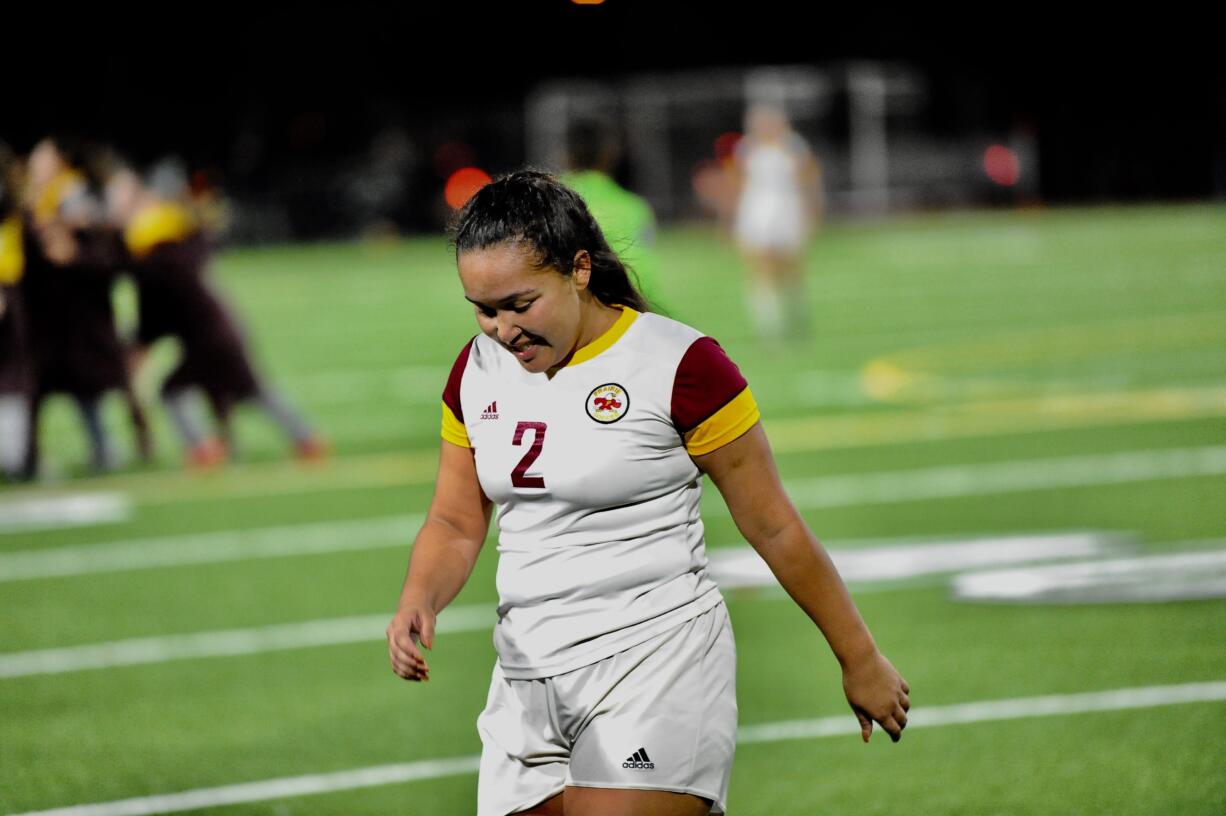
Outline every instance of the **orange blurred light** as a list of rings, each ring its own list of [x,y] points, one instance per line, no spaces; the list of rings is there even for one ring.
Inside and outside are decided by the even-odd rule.
[[[471,197],[492,180],[486,172],[476,167],[464,167],[454,172],[447,180],[444,191],[445,201],[454,209],[458,209],[464,206]]]
[[[1020,163],[1014,151],[1002,145],[996,144],[990,146],[985,150],[982,163],[984,171],[990,180],[1001,186],[1012,186],[1016,184],[1020,176]]]
[[[725,132],[716,138],[714,145],[714,152],[717,160],[722,163],[726,162],[732,158],[736,150],[737,146],[742,138],[742,134],[738,132]]]
[[[572,0],[572,3],[578,5],[598,5],[603,4],[604,0]]]

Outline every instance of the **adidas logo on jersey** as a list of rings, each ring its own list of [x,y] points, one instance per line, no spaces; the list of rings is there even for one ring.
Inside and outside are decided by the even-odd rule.
[[[622,763],[622,768],[642,770],[654,770],[655,766],[648,756],[645,748],[641,748]]]
[[[482,413],[480,419],[484,420],[491,419],[495,420],[499,418],[496,399],[486,407]]]

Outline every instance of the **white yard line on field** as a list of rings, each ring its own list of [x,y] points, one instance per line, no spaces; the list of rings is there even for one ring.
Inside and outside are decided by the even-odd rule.
[[[288,623],[257,627],[155,636],[6,653],[0,653],[0,679],[64,673],[196,659],[260,654],[276,651],[381,641],[390,615],[378,614]],[[905,580],[918,576],[1004,563],[1015,564],[1117,553],[1126,540],[1122,537],[1088,533],[1069,533],[943,543],[927,542],[857,549],[830,548],[831,558],[856,595],[864,586],[881,588],[882,582]],[[744,548],[712,551],[711,574],[724,591],[753,586],[778,586],[776,581],[754,551]],[[493,627],[497,615],[493,605],[476,604],[448,608],[439,617],[439,632],[476,631]],[[1085,572],[1097,564],[1164,564],[1174,558],[1181,564],[1198,564],[1203,572],[1214,566],[1213,578],[1220,580],[1226,552],[1221,550],[1115,561],[1089,562],[1075,566]],[[1083,584],[1089,585],[1089,578],[1078,572]]]
[[[911,543],[904,546],[882,542],[882,546],[845,549],[827,548],[841,577],[847,582],[900,580],[920,576],[992,566],[1089,557],[1117,553],[1127,540],[1123,535],[1098,532],[1057,533],[968,538],[961,540],[931,540]],[[764,586],[776,586],[778,582],[764,560],[748,545],[709,550],[709,573],[722,588]]]
[[[479,770],[479,756],[469,756],[371,767],[340,772],[282,778],[94,804],[80,805],[27,813],[19,816],[143,816],[177,812],[379,786],[474,773]]]
[[[0,555],[0,582],[135,570],[162,567],[396,547],[408,548],[425,516],[408,514],[383,517],[169,536],[14,552]]]
[[[56,648],[0,654],[0,679],[204,658],[260,654],[274,651],[369,642],[385,639],[385,628],[391,620],[390,613],[336,618],[259,627],[140,638]],[[497,614],[493,605],[480,604],[447,608],[438,616],[439,633],[475,631],[492,627]]]
[[[1062,603],[1087,602],[1146,602],[1213,598],[1226,596],[1226,548],[1206,551],[1183,552],[1127,558],[1105,559],[964,573],[953,578],[953,596],[962,600],[1034,603],[1043,601]]]
[[[131,504],[127,497],[120,493],[73,493],[47,496],[31,495],[0,501],[0,533],[12,533],[44,529],[71,527],[123,522],[129,520],[132,514]]]
[[[959,465],[786,480],[785,486],[794,503],[803,510],[890,503],[1207,476],[1226,474],[1226,446],[1209,446]],[[207,562],[383,548],[409,544],[422,517],[405,515],[355,521],[269,528],[253,531],[227,531],[186,536],[142,539],[58,549],[29,550],[0,554],[0,582]],[[714,490],[704,507],[705,515],[726,514],[727,509]]]
[[[288,777],[121,800],[25,812],[14,816],[146,816],[395,784],[476,773],[479,767],[479,756],[473,755],[369,767],[339,772]],[[1226,701],[1226,682],[1206,682],[1118,689],[1106,691],[979,701],[941,706],[917,706],[909,712],[907,731],[922,728],[1028,718],[1123,710],[1200,702]],[[849,713],[836,716],[750,725],[739,728],[737,742],[741,745],[858,734],[860,726]]]
[[[794,503],[800,508],[811,509],[1033,491],[1218,475],[1226,474],[1226,446],[1201,447],[1136,451],[1057,458],[1018,460],[968,465],[957,465],[785,481],[785,486]]]
[[[942,706],[919,706],[908,712],[908,729],[968,723],[1151,707],[1172,704],[1226,700],[1226,681],[1129,688],[1104,691],[980,701]],[[738,744],[773,742],[789,739],[805,739],[843,734],[859,734],[859,725],[854,718],[840,716],[805,720],[784,721],[741,727],[738,732]]]

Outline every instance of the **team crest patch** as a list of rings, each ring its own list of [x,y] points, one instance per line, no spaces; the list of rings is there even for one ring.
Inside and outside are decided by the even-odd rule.
[[[615,422],[624,416],[629,406],[629,395],[623,387],[613,382],[596,387],[586,399],[586,409],[589,416],[594,420],[603,424],[609,424]]]

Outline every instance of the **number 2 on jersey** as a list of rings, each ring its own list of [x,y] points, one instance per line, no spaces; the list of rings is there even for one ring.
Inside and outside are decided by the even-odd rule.
[[[536,422],[520,421],[515,430],[512,444],[518,446],[522,444],[524,433],[529,430],[535,431],[530,449],[523,456],[512,472],[512,484],[516,487],[523,487],[544,488],[545,484],[543,477],[535,476],[530,477],[525,475],[528,469],[539,456],[542,450],[547,424],[543,422]]]

